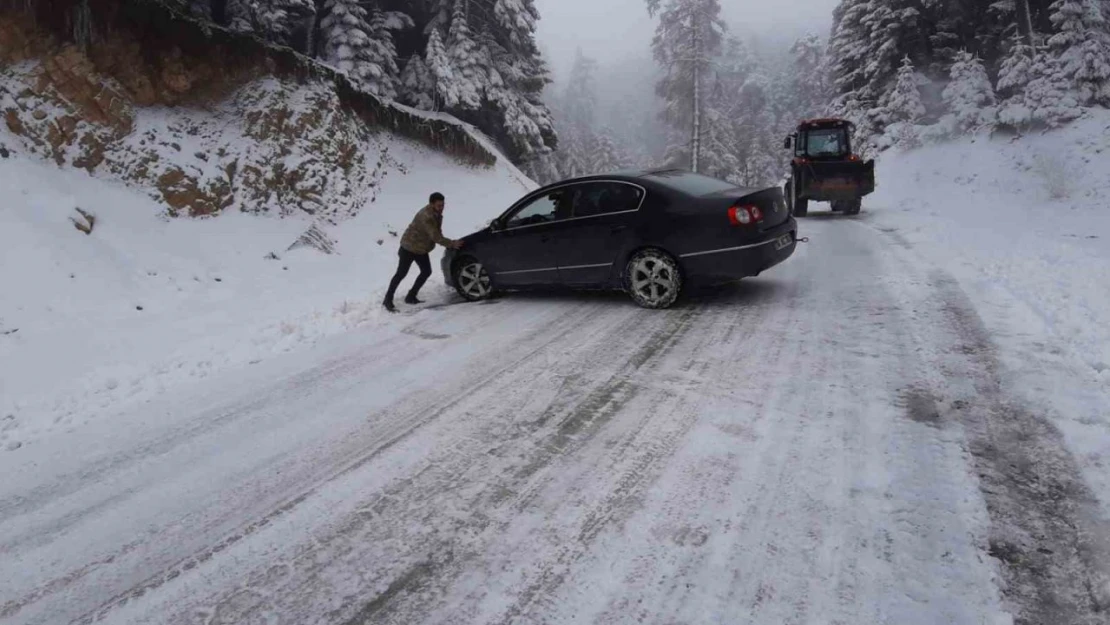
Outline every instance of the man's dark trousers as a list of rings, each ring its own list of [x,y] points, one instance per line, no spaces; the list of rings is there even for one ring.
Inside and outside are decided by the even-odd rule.
[[[392,279],[384,301],[392,303],[396,291],[400,283],[407,275],[414,261],[421,271],[406,299],[414,298],[432,273],[429,254],[415,254],[403,248],[399,248],[399,261],[397,271]]]

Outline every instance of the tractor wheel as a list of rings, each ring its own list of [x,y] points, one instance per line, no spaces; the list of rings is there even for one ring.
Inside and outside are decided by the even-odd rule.
[[[861,212],[862,206],[862,199],[858,198],[843,204],[843,210],[845,215],[857,215]]]
[[[809,201],[808,198],[796,198],[794,204],[794,216],[798,218],[807,217],[808,213],[808,205]]]
[[[798,198],[795,191],[795,183],[792,178],[787,184],[786,198],[788,203],[788,207],[791,213],[796,217],[806,217],[808,213],[808,199]]]

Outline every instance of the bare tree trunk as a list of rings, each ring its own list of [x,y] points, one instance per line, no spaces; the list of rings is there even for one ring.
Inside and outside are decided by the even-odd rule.
[[[701,58],[701,48],[699,22],[696,15],[692,16],[694,45],[693,74],[693,120],[691,158],[691,170],[696,173],[699,171],[700,144],[701,130],[700,126],[701,122],[700,109],[701,87],[700,82],[701,74],[700,70]]]
[[[1033,33],[1032,19],[1029,4],[1029,0],[1015,0],[1017,18],[1018,22],[1017,27],[1026,40],[1026,43],[1035,54],[1035,43]]]

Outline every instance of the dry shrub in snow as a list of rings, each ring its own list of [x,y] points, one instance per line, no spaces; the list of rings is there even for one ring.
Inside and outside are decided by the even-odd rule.
[[[1069,197],[1071,190],[1074,186],[1074,175],[1071,165],[1065,157],[1055,153],[1043,153],[1035,156],[1034,161],[1033,172],[1041,178],[1051,199],[1064,199]]]
[[[70,221],[74,224],[75,228],[87,235],[91,234],[92,231],[95,226],[96,219],[95,215],[85,211],[78,207],[74,209],[80,214],[82,219],[78,219],[74,217],[70,217]]]

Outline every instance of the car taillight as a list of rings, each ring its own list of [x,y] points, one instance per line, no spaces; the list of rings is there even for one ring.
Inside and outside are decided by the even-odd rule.
[[[741,206],[734,206],[729,209],[728,214],[731,225],[737,226],[740,225],[749,225],[761,221],[763,217],[762,212],[756,205],[743,205]]]

